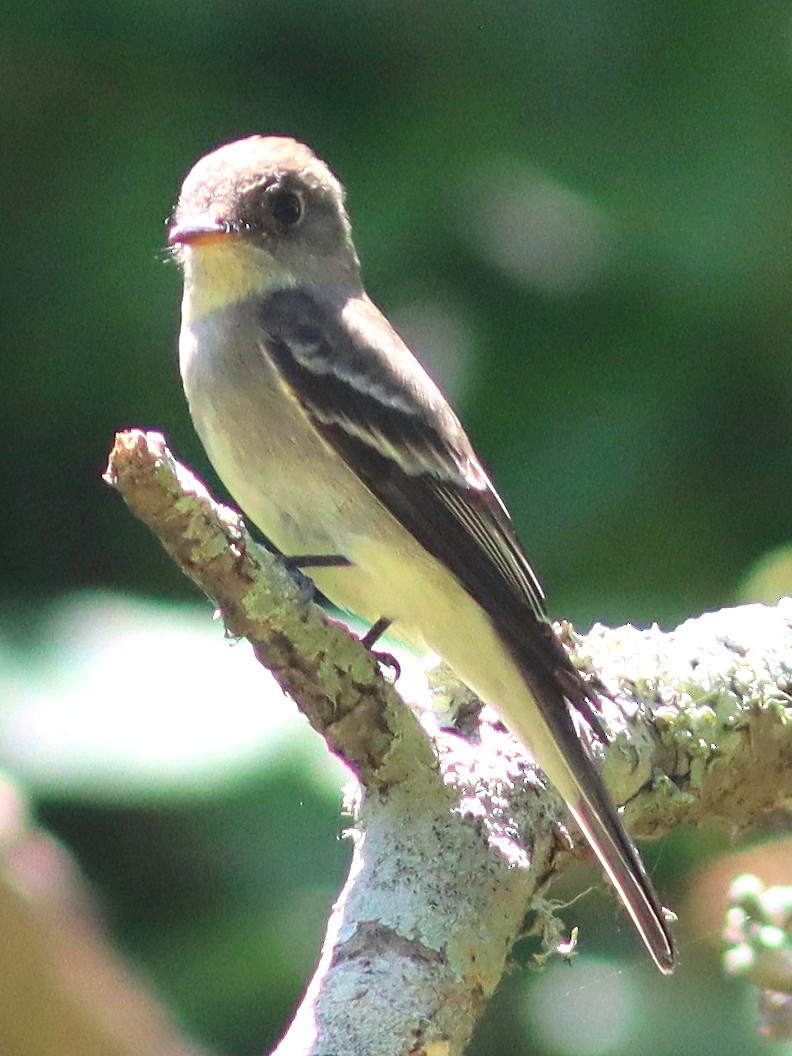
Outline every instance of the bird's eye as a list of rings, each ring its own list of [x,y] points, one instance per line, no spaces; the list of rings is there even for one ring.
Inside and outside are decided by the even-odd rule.
[[[295,226],[303,217],[303,201],[299,194],[294,192],[281,190],[273,195],[271,205],[271,213],[275,220],[286,226]]]

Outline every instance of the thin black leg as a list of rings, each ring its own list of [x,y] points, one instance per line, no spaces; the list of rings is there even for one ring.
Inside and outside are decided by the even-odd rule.
[[[381,617],[375,622],[364,636],[359,640],[367,649],[371,650],[381,636],[385,633],[392,622],[389,618]]]
[[[387,630],[393,621],[386,617],[381,617],[373,624],[369,630],[360,640],[365,647],[370,650],[372,655],[380,664],[392,669],[394,676],[394,682],[399,680],[401,673],[401,668],[397,659],[391,653],[374,651],[372,647]]]
[[[291,569],[319,568],[330,567],[350,567],[353,563],[343,555],[337,554],[322,555],[320,554],[306,554],[304,555],[284,556],[283,560],[287,567]]]

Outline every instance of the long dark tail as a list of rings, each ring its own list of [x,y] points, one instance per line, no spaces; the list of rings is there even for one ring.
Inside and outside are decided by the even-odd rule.
[[[576,802],[567,802],[570,810],[617,892],[658,969],[668,975],[675,969],[676,955],[673,939],[660,902],[635,846],[626,832],[597,774],[593,784],[590,777],[585,788],[577,784],[582,797]]]
[[[507,726],[532,752],[537,762],[563,798],[619,896],[657,967],[664,973],[670,974],[675,966],[676,956],[672,936],[661,904],[635,846],[626,831],[605,787],[599,772],[581,740],[570,710],[571,706],[555,688],[540,695],[531,687],[532,707],[513,698],[506,705],[497,708]]]
[[[663,973],[669,974],[675,969],[676,955],[672,936],[661,904],[635,845],[627,833],[596,766],[580,737],[571,710],[575,705],[553,691],[536,694],[536,703],[556,749],[554,759],[537,759],[561,794],[625,907],[654,962]],[[577,709],[579,715],[592,706],[590,695],[586,705]]]
[[[579,735],[573,713],[578,715],[597,731],[600,727],[596,697],[571,664],[554,632],[547,625],[543,652],[538,656],[545,665],[544,672],[537,660],[538,641],[511,634],[511,651],[518,663],[535,706],[533,717],[513,701],[502,710],[504,721],[535,753],[536,760],[563,798],[619,896],[657,967],[668,975],[675,968],[676,954],[672,936],[661,904],[636,848],[626,831],[595,764]]]

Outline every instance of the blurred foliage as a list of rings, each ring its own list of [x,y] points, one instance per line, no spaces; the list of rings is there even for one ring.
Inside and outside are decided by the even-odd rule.
[[[484,458],[491,465],[550,593],[552,611],[578,622],[631,620],[668,622],[734,600],[756,561],[789,543],[792,500],[792,266],[789,200],[792,63],[790,6],[773,0],[760,3],[503,0],[299,2],[208,0],[186,5],[144,0],[4,0],[0,38],[0,169],[4,206],[0,328],[6,382],[0,388],[0,415],[6,439],[3,598],[18,635],[35,623],[34,602],[89,585],[188,599],[194,593],[99,479],[114,430],[131,424],[162,428],[180,454],[213,480],[189,422],[174,361],[180,280],[163,260],[164,226],[183,175],[197,157],[220,143],[256,131],[287,133],[309,142],[343,177],[371,294],[425,352],[432,370],[453,394]],[[277,1035],[312,953],[291,973],[276,962],[278,939],[254,939],[280,916],[275,869],[297,907],[329,897],[343,870],[326,845],[337,814],[306,813],[302,849],[266,826],[311,789],[269,783],[220,806],[211,798],[187,818],[154,811],[114,815],[50,801],[45,817],[71,840],[104,892],[128,949],[137,952],[200,1033],[230,1053],[255,1051]],[[695,1051],[749,1051],[734,1021],[738,1009],[709,981],[696,998],[713,1004]],[[657,1032],[632,1052],[680,1051]],[[185,962],[194,951],[207,985],[197,987]],[[254,913],[245,900],[263,898],[262,889],[275,900]],[[317,949],[322,912],[304,949]],[[513,1022],[507,1043],[526,1048]],[[221,871],[197,863],[225,855]],[[201,957],[214,944],[215,968]]]
[[[81,866],[102,892],[102,905],[122,949],[148,974],[157,992],[197,1035],[214,1043],[222,1053],[255,1053],[275,1044],[314,965],[321,935],[350,851],[340,838],[344,820],[339,818],[338,803],[318,794],[282,766],[255,780],[250,777],[227,786],[220,795],[201,800],[145,807],[95,806],[91,810],[69,803],[51,803],[41,811],[41,819],[80,851]]]

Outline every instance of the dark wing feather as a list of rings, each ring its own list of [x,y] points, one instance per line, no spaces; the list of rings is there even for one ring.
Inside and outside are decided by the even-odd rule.
[[[327,442],[335,448],[379,500],[457,579],[489,614],[507,638],[540,699],[557,699],[559,692],[571,700],[598,729],[590,704],[592,695],[570,661],[546,618],[542,590],[515,534],[508,515],[450,407],[376,307],[365,298],[337,302],[302,289],[281,289],[267,296],[260,305],[258,318],[266,337],[266,347],[285,382]]]
[[[516,659],[548,726],[576,777],[579,795],[569,805],[611,878],[658,966],[666,973],[674,969],[674,944],[654,890],[577,732],[570,704],[604,737],[596,710],[596,699],[570,661],[545,617],[541,590],[512,529],[509,518],[450,408],[381,314],[366,298],[337,302],[297,289],[274,292],[261,305],[260,320],[265,332],[266,353],[275,360],[285,384],[310,417],[316,429],[352,468],[373,494],[413,536],[447,568],[486,611]]]

